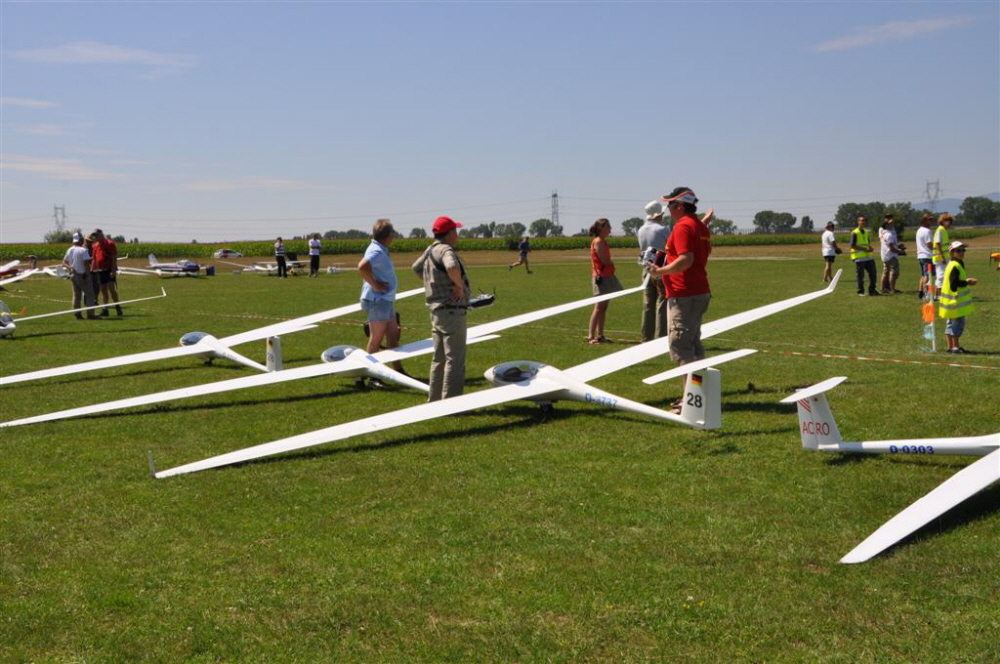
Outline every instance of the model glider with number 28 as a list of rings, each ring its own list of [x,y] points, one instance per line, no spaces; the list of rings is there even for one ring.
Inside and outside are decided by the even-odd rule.
[[[503,363],[488,370],[485,375],[496,387],[375,416],[251,447],[158,472],[150,466],[156,479],[204,470],[319,445],[490,406],[525,399],[546,404],[559,400],[577,400],[597,406],[640,414],[701,429],[718,428],[721,424],[721,391],[718,371],[708,367],[754,351],[739,351],[682,366],[656,378],[688,375],[681,414],[677,415],[597,389],[587,382],[667,353],[669,349],[669,339],[662,337],[564,370],[537,362],[521,361]],[[827,288],[766,305],[702,325],[702,338],[707,338],[802,304],[833,292],[840,277],[840,271]]]

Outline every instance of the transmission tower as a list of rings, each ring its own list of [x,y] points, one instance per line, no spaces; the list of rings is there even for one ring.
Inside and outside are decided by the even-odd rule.
[[[57,231],[60,232],[64,231],[67,219],[66,220],[65,206],[54,206],[54,213],[53,218]]]
[[[557,190],[553,190],[551,197],[551,218],[550,220],[554,226],[559,226],[559,206],[558,195]]]
[[[925,193],[925,198],[928,204],[928,208],[932,213],[936,213],[936,208],[937,202],[941,194],[940,184],[940,180],[938,180],[933,182],[929,181],[926,182]]]

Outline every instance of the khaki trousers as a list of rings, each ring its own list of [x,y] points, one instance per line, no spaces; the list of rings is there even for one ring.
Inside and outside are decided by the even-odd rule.
[[[80,274],[75,272],[71,279],[73,290],[73,310],[86,306],[88,307],[96,304],[96,300],[91,277],[89,273]],[[94,311],[88,311],[87,316],[94,316]],[[85,304],[80,304],[82,299]]]
[[[641,341],[644,342],[667,335],[668,330],[667,319],[667,304],[664,285],[661,277],[649,277],[644,292],[643,309],[641,323]]]
[[[432,336],[434,351],[430,367],[429,388],[429,402],[455,396],[462,395],[464,388],[467,322],[467,309],[457,309],[439,308],[431,311]]]

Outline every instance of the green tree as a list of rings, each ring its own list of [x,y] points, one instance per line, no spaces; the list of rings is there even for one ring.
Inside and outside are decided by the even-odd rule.
[[[814,229],[814,225],[812,220],[810,216],[806,215],[801,218],[800,223],[800,230],[804,232],[810,232]]]
[[[1000,223],[1000,202],[994,201],[986,197],[976,196],[964,198],[960,206],[960,212],[956,221],[961,224],[974,225],[980,225]]]
[[[532,222],[529,227],[529,231],[531,235],[536,237],[557,236],[561,236],[563,232],[563,228],[555,224],[550,220],[545,218],[541,218]]]
[[[709,229],[712,234],[722,235],[735,233],[737,229],[736,224],[730,220],[717,217],[713,217],[708,224]]]
[[[525,235],[527,228],[521,222],[514,222],[510,223],[500,223],[495,225],[492,230],[493,234],[493,237],[520,237]]]
[[[638,217],[632,217],[622,222],[622,228],[625,236],[634,236],[639,228],[645,223],[644,220]]]
[[[796,221],[796,217],[790,213],[784,212],[777,212],[769,210],[765,210],[756,213],[753,222],[758,232],[767,233],[774,233],[786,231],[792,228]]]
[[[425,229],[420,227],[415,227],[410,231],[409,237],[413,239],[423,239],[427,238],[427,233]]]
[[[851,229],[856,226],[857,218],[862,214],[866,216],[869,228],[876,227],[880,224],[883,217],[887,210],[887,206],[881,202],[876,201],[868,203],[845,203],[840,205],[835,216],[835,221],[838,228]]]
[[[73,230],[64,229],[60,231],[56,229],[49,232],[44,235],[43,240],[45,243],[56,244],[67,244],[72,243],[74,233],[78,233],[83,234],[81,228],[77,228]]]

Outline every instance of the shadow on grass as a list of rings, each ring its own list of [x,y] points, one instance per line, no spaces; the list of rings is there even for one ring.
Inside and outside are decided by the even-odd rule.
[[[78,335],[82,332],[89,334],[117,334],[123,332],[143,332],[158,329],[157,327],[143,327],[139,328],[121,328],[98,330],[94,329],[80,330],[72,330],[41,332],[36,332],[28,331],[23,334],[19,334],[20,329],[16,331],[14,335],[7,339],[14,341],[21,341],[37,339],[48,337],[71,336]]]
[[[917,544],[926,539],[930,539],[950,532],[971,523],[988,518],[1000,511],[1000,486],[995,485],[974,495],[890,547],[878,555],[875,559],[891,554],[903,547]],[[896,515],[886,516],[886,520]]]
[[[284,462],[290,459],[319,459],[342,454],[370,452],[393,449],[402,446],[440,440],[464,439],[471,436],[492,434],[498,430],[495,422],[470,428],[464,428],[446,432],[438,432],[412,436],[405,436],[385,441],[373,443],[362,443],[340,448],[308,451],[299,451],[266,457],[212,469],[219,470],[227,468]],[[522,405],[508,405],[503,412],[520,416],[520,420],[503,424],[504,431],[525,428],[547,421],[562,419],[573,416],[572,412],[553,410],[544,412],[536,406]],[[484,415],[475,411],[447,416],[441,419],[461,418]]]

